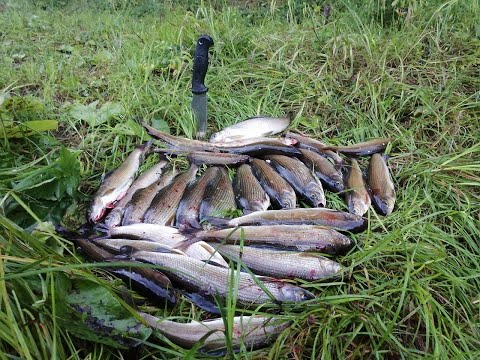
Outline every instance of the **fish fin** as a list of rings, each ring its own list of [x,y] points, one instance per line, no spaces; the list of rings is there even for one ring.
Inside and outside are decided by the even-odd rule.
[[[179,292],[183,295],[189,300],[200,308],[204,310],[213,314],[221,315],[221,312],[217,304],[216,304],[210,299],[209,298],[198,293],[192,293],[184,291]]]

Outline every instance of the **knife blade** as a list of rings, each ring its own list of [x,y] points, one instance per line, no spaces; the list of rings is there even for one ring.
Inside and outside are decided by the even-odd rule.
[[[207,96],[206,94],[208,90],[204,83],[205,78],[208,67],[208,53],[209,49],[214,43],[213,39],[208,35],[203,35],[198,38],[195,50],[193,65],[192,86],[192,92],[193,96],[191,105],[197,126],[196,138],[204,139],[206,135],[207,121]]]

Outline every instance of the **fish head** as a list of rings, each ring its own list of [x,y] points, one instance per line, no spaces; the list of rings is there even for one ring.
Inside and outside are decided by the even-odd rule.
[[[88,219],[90,223],[94,224],[100,221],[103,217],[108,207],[108,203],[105,203],[104,198],[100,197],[97,197],[93,202],[93,203],[90,208],[88,215]]]
[[[391,214],[393,210],[395,203],[395,197],[390,196],[384,197],[386,198],[381,198],[375,195],[373,197],[373,202],[375,209],[383,215],[386,216]]]
[[[298,140],[291,137],[283,137],[282,139],[281,137],[281,142],[286,145],[291,146],[296,145],[298,142]]]
[[[294,302],[303,301],[315,298],[315,295],[308,291],[298,286],[286,283],[280,285],[279,291],[281,295],[281,301],[292,301]]]
[[[212,143],[217,143],[226,142],[225,140],[225,136],[219,132],[217,133],[215,133],[211,136],[210,141]]]
[[[317,185],[319,184],[311,184],[306,186],[306,195],[311,203],[314,207],[324,207],[325,205],[325,198],[324,193],[322,188]]]

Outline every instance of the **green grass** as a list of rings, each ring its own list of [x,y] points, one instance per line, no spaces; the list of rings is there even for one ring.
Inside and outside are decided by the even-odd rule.
[[[137,121],[165,121],[172,133],[190,136],[194,133],[190,103],[191,60],[197,35],[208,32],[215,40],[207,79],[210,132],[253,115],[293,115],[293,127],[332,144],[348,144],[380,136],[395,137],[390,162],[397,191],[397,206],[392,216],[383,219],[370,211],[368,232],[354,236],[359,245],[340,261],[347,269],[346,277],[335,283],[310,282],[303,286],[319,295],[317,300],[284,309],[284,317],[295,322],[270,347],[249,353],[243,348],[239,358],[391,358],[474,359],[480,357],[480,123],[480,9],[477,1],[403,1],[393,2],[347,0],[333,3],[328,21],[322,15],[322,6],[301,1],[207,2],[198,7],[188,0],[179,5],[151,0],[123,1],[0,1],[0,99],[11,98],[0,107],[1,123],[51,119],[60,122],[57,130],[17,139],[7,138],[2,129],[0,139],[0,359],[73,358],[118,359],[123,350],[80,339],[69,333],[55,316],[58,310],[59,274],[96,282],[118,297],[122,285],[91,265],[87,267],[72,243],[56,235],[46,221],[74,226],[84,223],[88,200],[98,185],[102,174],[118,165],[133,147],[147,138]],[[142,358],[199,358],[201,354],[158,341],[158,335],[152,335],[139,353]],[[121,110],[93,127],[71,111],[96,101],[99,107],[108,102],[121,105]],[[181,320],[204,318],[205,314],[184,301],[172,309],[158,309],[159,316],[180,316]],[[343,201],[332,193],[326,198],[332,208],[345,209]],[[227,319],[233,315],[230,305]]]

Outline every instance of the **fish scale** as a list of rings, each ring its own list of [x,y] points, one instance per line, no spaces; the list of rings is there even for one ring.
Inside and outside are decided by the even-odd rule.
[[[299,278],[307,280],[315,280],[330,276],[336,273],[340,270],[340,265],[334,261],[314,253],[310,253],[290,251],[285,251],[274,249],[251,246],[245,246],[221,244],[212,244],[213,247],[226,257],[238,262],[240,260],[251,270],[257,274],[281,278]]]
[[[102,218],[107,208],[112,207],[113,204],[124,196],[125,196],[130,186],[133,182],[136,174],[144,157],[151,147],[151,143],[150,141],[140,146],[137,146],[120,166],[106,176],[95,195],[88,215],[90,223],[96,223]]]
[[[270,198],[271,202],[281,208],[295,208],[296,204],[296,196],[292,187],[269,165],[264,160],[256,159],[251,159],[250,165],[254,175]]]
[[[176,177],[174,181],[168,186],[161,190],[154,198],[144,216],[143,221],[146,223],[150,223],[162,225],[169,225],[173,224],[175,217],[177,208],[180,201],[188,184],[194,180],[198,169],[196,165],[191,165],[189,169],[185,172]]]
[[[394,208],[396,195],[391,175],[384,157],[379,154],[374,154],[370,160],[368,174],[368,180],[370,188],[372,192],[372,203],[377,212],[385,216],[391,214]]]
[[[333,191],[338,192],[343,191],[344,189],[343,177],[341,171],[337,170],[334,164],[325,157],[321,155],[316,152],[306,149],[300,149],[303,155],[302,160],[329,189]]]
[[[205,172],[196,182],[189,185],[179,204],[176,215],[176,226],[180,228],[201,228],[199,221],[199,215],[200,207],[206,189],[214,180],[218,178],[219,172],[219,168],[215,167],[210,167]]]
[[[188,347],[193,347],[197,342],[202,342],[202,348],[212,350],[225,348],[226,338],[227,334],[225,326],[225,319],[222,318],[199,321],[193,320],[187,323],[181,323],[158,318],[145,313],[139,312],[140,316],[152,327],[156,329],[173,342],[181,346]],[[231,339],[229,339],[234,347],[245,346],[248,348],[264,345],[277,336],[284,330],[290,326],[292,322],[279,319],[271,318],[260,316],[237,316],[232,319]]]
[[[143,189],[136,191],[128,205],[125,208],[122,225],[127,225],[135,223],[140,223],[145,213],[149,207],[152,201],[159,191],[170,184],[177,174],[177,169],[170,169],[163,174],[159,180]]]
[[[358,163],[355,159],[350,159],[350,170],[346,182],[346,189],[348,190],[345,194],[348,206],[349,212],[356,215],[363,216],[368,210],[371,204],[371,200],[363,178],[363,174]]]
[[[162,174],[162,169],[166,166],[167,162],[162,160],[150,168],[142,173],[132,184],[126,194],[121,200],[117,202],[114,209],[110,212],[105,221],[106,224],[110,226],[116,226],[120,224],[122,220],[124,212],[130,201],[137,190],[142,189],[154,183],[159,180]]]
[[[352,243],[350,238],[333,229],[329,229],[321,226],[311,225],[269,225],[267,226],[243,226],[233,229],[219,229],[199,231],[194,235],[196,239],[207,241],[214,241],[232,244],[239,244],[242,242],[247,245],[266,245],[283,249],[292,249],[300,251],[319,251],[331,254],[343,253],[351,248]]]
[[[238,168],[233,184],[235,194],[238,206],[245,212],[260,211],[267,210],[270,205],[270,199],[269,197],[253,174],[251,167],[245,164]]]
[[[272,210],[255,212],[226,221],[221,225],[224,227],[233,227],[247,225],[318,225],[346,231],[356,232],[361,231],[366,227],[367,220],[363,217],[346,212],[325,208],[299,208],[295,209]]]
[[[320,206],[325,207],[325,197],[321,183],[301,161],[297,159],[280,155],[271,155],[264,158],[270,161],[270,162],[277,172],[286,179],[295,190],[295,191],[303,196],[305,200],[315,207]]]
[[[218,176],[216,180],[209,184],[205,191],[203,199],[200,208],[200,220],[202,221],[210,216],[221,217],[225,217],[225,213],[236,209],[235,194],[234,196],[233,188],[226,169],[222,168],[218,168]]]
[[[195,291],[198,291],[212,295],[218,295],[225,298],[234,285],[229,283],[232,276],[238,284],[237,298],[240,303],[247,304],[260,304],[275,301],[281,302],[286,301],[302,301],[314,297],[311,293],[297,286],[276,279],[257,277],[255,280],[250,274],[209,264],[201,261],[180,255],[164,253],[141,252],[133,253],[132,258],[133,259],[158,265],[184,286]],[[263,285],[272,295],[273,299],[257,284],[257,281],[261,281]]]

